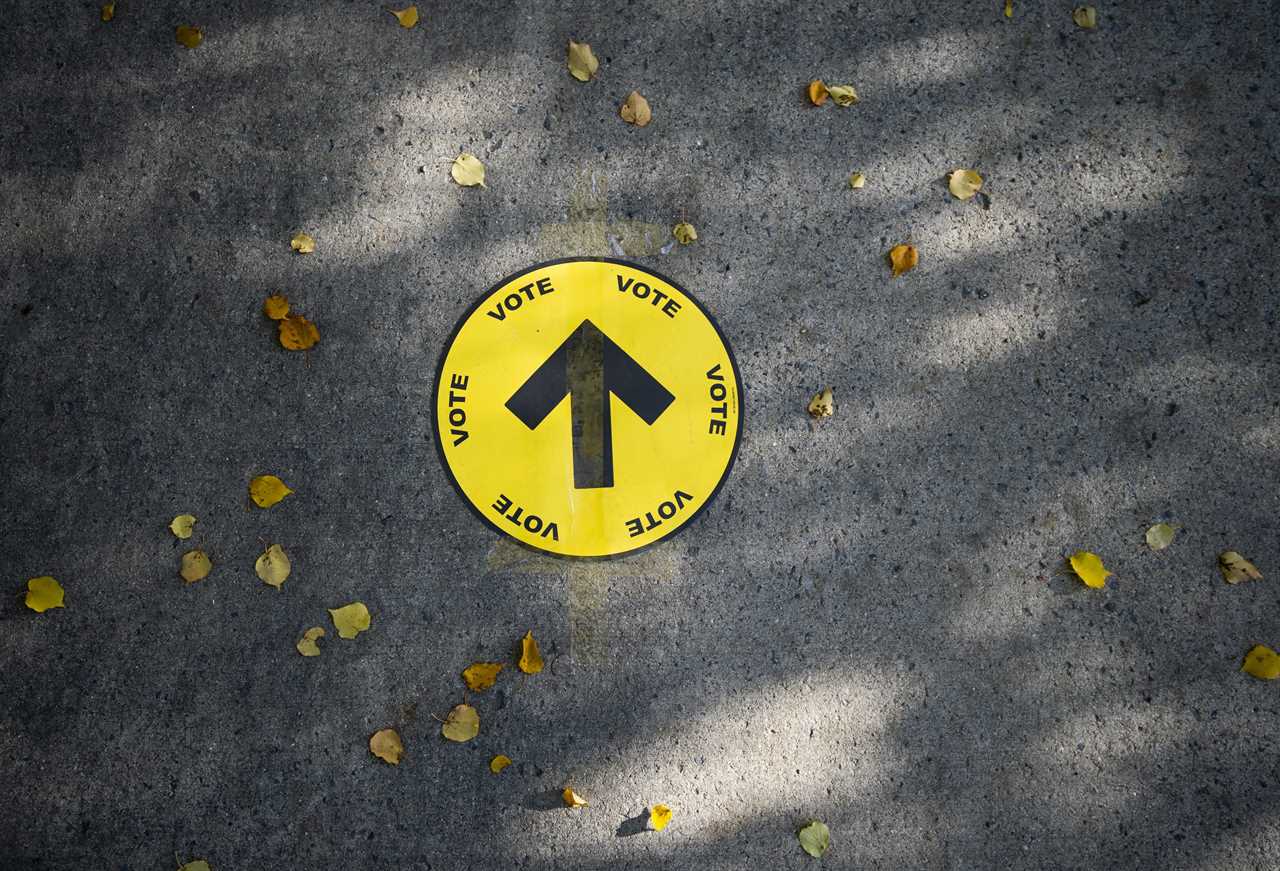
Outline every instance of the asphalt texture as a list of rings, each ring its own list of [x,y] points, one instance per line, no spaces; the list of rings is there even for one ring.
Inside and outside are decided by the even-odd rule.
[[[1252,644],[1280,645],[1280,380],[1277,216],[1280,212],[1280,29],[1273,2],[1105,2],[1093,32],[1073,25],[1070,2],[946,2],[424,4],[413,31],[372,2],[119,4],[107,25],[92,4],[17,2],[0,28],[0,564],[11,592],[0,604],[0,868],[169,870],[202,857],[216,870],[307,869],[1273,869],[1280,865],[1278,691],[1239,670]],[[629,560],[575,564],[526,552],[479,523],[450,485],[433,446],[431,384],[445,338],[470,304],[498,278],[549,258],[618,253],[689,288],[719,321],[743,371],[746,423],[737,464],[716,501],[681,535]],[[548,668],[529,678],[509,667],[475,704],[482,732],[466,745],[441,740],[437,719],[464,698],[460,670],[478,658],[508,661],[527,630],[541,641]],[[322,332],[312,352],[284,352],[260,309],[267,293],[284,293]],[[47,573],[66,587],[66,608],[37,615],[22,606],[26,579]],[[273,541],[293,556],[293,574],[278,593],[254,577],[253,560]],[[351,641],[338,640],[325,610],[359,599],[370,607],[373,628]],[[1093,591],[1060,570],[1073,550],[1097,551],[1115,576]],[[248,505],[247,481],[271,471],[298,492],[266,512]],[[802,89],[812,77],[858,88],[858,106],[807,106]],[[575,82],[564,68],[567,39],[590,42],[602,64],[595,82]],[[1222,550],[1242,551],[1267,577],[1227,587],[1215,565]],[[487,164],[487,189],[456,187],[447,165],[464,148]],[[830,825],[833,846],[821,861],[801,853],[794,831],[812,818]],[[954,200],[943,179],[961,166],[981,172],[989,199]],[[369,755],[370,734],[398,728],[407,754],[395,768]],[[176,567],[191,543],[210,553],[212,575],[187,586]],[[653,105],[648,129],[622,124],[616,109],[634,88]],[[919,246],[919,268],[894,280],[884,254],[903,241]],[[1162,516],[1181,526],[1171,549],[1150,553],[1142,531]],[[298,656],[296,639],[315,624],[329,628],[318,659]],[[811,422],[804,404],[831,384],[835,416]],[[645,831],[644,808],[662,801],[675,811],[665,832]],[[680,218],[697,226],[698,242],[660,253]],[[205,43],[190,51],[173,39],[179,23],[203,26]],[[200,519],[189,545],[165,526],[187,511]],[[591,801],[576,812],[559,803],[567,784]],[[312,256],[289,251],[296,231],[316,237]],[[499,752],[516,761],[497,777],[486,765]]]

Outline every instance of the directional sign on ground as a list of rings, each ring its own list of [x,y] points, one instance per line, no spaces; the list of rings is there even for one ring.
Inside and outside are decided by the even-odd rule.
[[[618,556],[656,542],[684,527],[715,495],[733,464],[741,429],[741,386],[732,354],[714,321],[688,293],[668,279],[628,262],[602,259],[575,259],[542,264],[501,281],[464,314],[442,355],[434,395],[436,439],[445,467],[464,499],[489,525],[529,546],[558,555],[582,557]]]

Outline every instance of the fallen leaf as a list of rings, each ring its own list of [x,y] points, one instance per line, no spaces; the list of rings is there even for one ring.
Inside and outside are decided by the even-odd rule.
[[[475,738],[479,731],[480,722],[477,710],[472,706],[465,704],[461,704],[454,707],[443,724],[441,732],[446,739],[457,742],[465,742]]]
[[[27,585],[28,589],[25,598],[25,603],[28,608],[39,613],[52,609],[65,607],[64,602],[64,591],[60,584],[51,576],[40,576],[28,580]]]
[[[830,843],[830,831],[826,824],[820,821],[814,820],[798,831],[798,838],[803,850],[812,857],[819,858],[828,850]]]
[[[453,162],[451,168],[451,175],[455,182],[462,186],[477,186],[485,187],[485,166],[478,158],[468,152],[462,152]]]
[[[371,616],[366,606],[359,601],[334,609],[328,609],[340,638],[347,639],[352,639],[362,632],[369,629],[371,624]]]
[[[1080,27],[1086,29],[1094,29],[1097,25],[1097,14],[1095,6],[1085,5],[1074,9],[1072,13],[1072,20]]]
[[[698,236],[696,230],[693,225],[687,222],[680,222],[674,226],[672,232],[675,239],[683,245],[687,245],[697,240]]]
[[[201,29],[195,26],[181,25],[176,28],[175,34],[177,42],[190,49],[198,47],[202,42],[204,37]]]
[[[895,278],[916,267],[918,263],[918,252],[915,246],[904,244],[899,244],[890,250],[888,255],[892,268],[892,274]]]
[[[855,172],[850,175],[849,184],[852,189],[860,189],[864,187],[866,182],[865,176],[860,172]]]
[[[846,85],[828,85],[826,89],[834,101],[840,106],[845,107],[856,104],[860,99],[854,87]]]
[[[278,544],[271,544],[255,563],[255,571],[260,579],[265,583],[274,587],[279,590],[291,571],[291,563],[287,555]]]
[[[651,120],[651,110],[647,100],[634,89],[628,96],[620,108],[620,115],[623,120],[638,127],[647,126]]]
[[[471,690],[478,692],[482,691],[493,686],[500,671],[504,667],[503,663],[487,662],[477,662],[464,669],[462,673],[464,679]]]
[[[178,871],[213,871],[206,860],[194,860],[178,867]]]
[[[527,674],[536,674],[542,671],[544,663],[537,643],[530,630],[522,639],[522,650],[518,665],[521,671]]]
[[[271,295],[265,299],[263,307],[264,314],[270,319],[279,321],[284,319],[288,315],[290,310],[290,306],[287,298],[282,295]]]
[[[306,630],[303,634],[302,638],[297,642],[296,647],[300,654],[305,657],[312,657],[319,656],[321,652],[316,642],[320,638],[325,636],[326,632],[322,627],[313,627]]]
[[[180,572],[181,577],[188,583],[199,581],[206,577],[211,572],[212,564],[209,558],[202,550],[197,549],[185,553],[182,557]]]
[[[303,232],[299,232],[290,241],[291,249],[300,254],[305,254],[314,253],[316,249],[316,243],[313,237],[308,234]]]
[[[255,504],[262,508],[269,508],[294,492],[277,476],[268,474],[256,477],[250,482],[249,491],[251,498]]]
[[[588,43],[579,43],[571,40],[568,42],[567,57],[568,70],[575,79],[585,82],[594,77],[599,67],[599,63]]]
[[[974,170],[968,169],[958,169],[951,172],[948,178],[948,184],[951,194],[961,200],[969,200],[982,188],[983,182],[981,175]]]
[[[1077,551],[1070,558],[1070,565],[1086,586],[1093,588],[1101,588],[1105,586],[1106,578],[1114,574],[1105,569],[1099,556],[1091,552],[1083,551]]]
[[[113,20],[115,12],[115,2],[103,4],[101,7],[100,14],[101,21],[106,22]]]
[[[816,106],[820,106],[824,104],[829,95],[827,87],[823,81],[819,79],[815,79],[810,82],[808,86],[807,92],[809,100]]]
[[[1158,523],[1153,525],[1147,530],[1145,535],[1146,541],[1151,550],[1158,551],[1165,549],[1172,543],[1176,530],[1173,526],[1167,523]]]
[[[1239,553],[1234,551],[1226,551],[1219,555],[1219,565],[1225,581],[1233,585],[1248,580],[1261,580],[1263,576],[1259,570]]]
[[[818,419],[832,416],[834,410],[833,391],[831,387],[827,387],[814,395],[808,405],[807,410],[811,417]]]
[[[671,809],[664,804],[656,804],[649,809],[649,820],[655,832],[664,830],[671,820],[673,813]]]
[[[562,799],[567,807],[576,809],[588,806],[588,802],[571,788],[565,787],[562,792]]]
[[[404,752],[404,748],[400,737],[394,729],[389,728],[380,730],[372,735],[369,741],[370,752],[375,756],[392,765],[397,765]]]
[[[185,540],[190,538],[193,533],[193,528],[197,518],[189,514],[182,514],[174,517],[169,527],[174,535],[179,539]]]
[[[397,19],[401,27],[408,29],[413,27],[419,22],[419,15],[416,5],[411,5],[401,10],[389,10]]]
[[[495,774],[499,773],[507,767],[512,764],[512,760],[505,755],[500,754],[493,757],[489,765],[491,772]]]
[[[318,341],[320,337],[317,326],[300,315],[290,315],[278,321],[278,338],[283,347],[289,350],[307,350],[314,346]]]
[[[1004,11],[1004,16],[1007,18],[1013,18],[1013,0],[1005,0]]]
[[[1256,645],[1246,655],[1241,670],[1257,678],[1267,680],[1274,680],[1280,677],[1280,654],[1265,645]]]

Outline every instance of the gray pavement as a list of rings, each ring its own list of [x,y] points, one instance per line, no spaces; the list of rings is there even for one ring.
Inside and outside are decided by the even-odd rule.
[[[982,2],[421,4],[422,24],[405,32],[374,2],[130,4],[104,26],[93,4],[18,2],[0,28],[0,565],[12,594],[0,606],[0,868],[172,870],[175,853],[225,871],[276,868],[355,869],[1273,869],[1280,866],[1278,687],[1238,672],[1253,643],[1280,645],[1280,355],[1276,352],[1280,30],[1273,2],[1104,3],[1093,33],[1073,26],[1070,2]],[[433,447],[430,399],[437,358],[456,319],[496,279],[547,258],[615,250],[691,289],[721,323],[743,371],[747,422],[738,463],[719,498],[682,535],[631,559],[583,565],[534,555],[496,537],[451,490]],[[527,629],[541,639],[548,669],[474,697],[483,731],[466,746],[441,741],[435,719],[461,700],[460,670],[474,659],[508,658]],[[299,634],[353,598],[369,604],[373,629],[307,660],[293,650]],[[282,352],[259,308],[271,292],[285,292],[323,334],[307,356]],[[203,583],[183,585],[169,519],[189,511],[216,568]],[[1097,551],[1116,575],[1098,592],[1056,572],[1077,548]],[[28,577],[52,573],[67,589],[66,609],[33,615],[18,595]],[[252,561],[270,541],[291,553],[295,571],[280,593],[256,580]],[[298,493],[269,511],[245,508],[249,478],[279,473]],[[810,108],[800,96],[810,77],[858,87],[859,106]],[[1252,559],[1268,578],[1236,588],[1221,583],[1214,557],[1230,547]],[[567,38],[589,41],[602,61],[598,80],[581,85],[563,67]],[[961,166],[984,174],[991,207],[951,199],[942,177]],[[812,817],[831,825],[832,849],[820,863],[800,852],[794,830]],[[455,187],[447,163],[463,148],[487,163],[488,189]],[[408,751],[397,769],[370,757],[368,735],[396,726]],[[650,99],[655,121],[642,131],[621,123],[615,109],[633,88]],[[1148,553],[1141,533],[1164,514],[1183,527],[1168,552]],[[884,252],[904,240],[920,247],[920,268],[891,281]],[[638,833],[637,815],[657,801],[676,811],[667,831]],[[835,387],[835,417],[812,424],[803,407],[827,383]],[[700,240],[661,255],[666,228],[687,216]],[[192,52],[173,42],[175,24],[202,24],[206,43]],[[584,811],[561,809],[557,791],[569,783],[592,802]],[[287,241],[299,229],[316,236],[315,255],[292,256]],[[485,767],[496,752],[516,760],[500,777]]]

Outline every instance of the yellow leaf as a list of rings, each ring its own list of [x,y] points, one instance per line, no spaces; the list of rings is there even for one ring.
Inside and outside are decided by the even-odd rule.
[[[856,91],[853,86],[845,85],[830,85],[825,88],[834,101],[840,106],[845,107],[856,104],[860,99]]]
[[[1083,551],[1077,551],[1070,558],[1070,565],[1087,587],[1100,588],[1105,586],[1106,578],[1114,574],[1105,569],[1099,556],[1091,552]]]
[[[820,106],[824,104],[829,95],[827,87],[823,81],[819,79],[815,79],[810,82],[807,89],[807,95],[812,104],[816,106]]]
[[[849,181],[850,187],[854,189],[860,189],[864,187],[866,182],[865,176],[860,172],[855,172],[851,174]]]
[[[499,773],[507,767],[512,764],[512,760],[505,755],[500,754],[493,757],[489,765],[491,772],[495,774]]]
[[[1005,0],[1004,11],[1004,16],[1007,18],[1013,18],[1013,0]]]
[[[1074,9],[1072,13],[1073,21],[1080,27],[1086,29],[1094,29],[1097,25],[1097,14],[1095,6],[1085,5]]]
[[[371,625],[371,616],[366,606],[359,601],[334,609],[328,609],[340,638],[347,639],[353,639],[361,632],[369,629]]]
[[[948,184],[951,194],[961,200],[967,200],[971,198],[982,188],[983,182],[981,175],[974,170],[968,169],[957,169],[950,173],[948,180]]]
[[[536,674],[542,671],[544,664],[537,643],[529,630],[522,640],[522,650],[518,665],[521,671],[527,674]]]
[[[1145,538],[1150,549],[1157,551],[1165,549],[1172,543],[1176,530],[1173,526],[1167,523],[1157,523],[1146,531]]]
[[[189,584],[203,579],[210,573],[212,566],[210,559],[202,550],[197,549],[185,553],[182,558],[180,572],[181,577]]]
[[[589,44],[576,42],[572,40],[568,41],[567,57],[568,70],[575,79],[585,82],[594,77],[599,67],[599,63]]]
[[[279,321],[284,319],[288,314],[290,310],[290,306],[286,297],[282,295],[271,295],[266,298],[263,308],[264,314],[270,319]]]
[[[300,254],[305,254],[314,253],[316,249],[316,243],[313,237],[308,234],[303,232],[299,232],[292,238],[290,243],[292,250]]]
[[[278,544],[272,544],[257,560],[255,564],[255,570],[259,578],[265,583],[274,587],[279,590],[291,571],[291,563],[287,555]]]
[[[388,728],[378,731],[371,736],[369,743],[370,751],[377,757],[392,765],[397,765],[404,752],[404,748],[400,737],[396,731]]]
[[[175,33],[177,42],[190,49],[198,47],[202,42],[204,37],[201,28],[194,26],[182,25],[177,27]]]
[[[102,5],[100,12],[101,21],[105,22],[109,22],[114,18],[115,10],[115,3],[111,2]]]
[[[27,580],[28,589],[25,598],[25,605],[38,614],[50,609],[64,607],[64,591],[60,584],[51,576],[41,576]]]
[[[819,858],[828,850],[830,843],[830,832],[828,827],[820,821],[814,820],[798,831],[798,838],[803,850],[812,857]]]
[[[819,419],[832,416],[834,410],[833,391],[831,386],[820,391],[813,396],[807,407],[808,413],[814,418]]]
[[[899,244],[890,250],[888,255],[892,268],[892,274],[895,278],[916,267],[918,263],[918,252],[915,246],[904,244]]]
[[[324,629],[320,627],[312,627],[304,632],[302,638],[297,642],[296,647],[300,654],[305,657],[312,657],[319,656],[321,651],[316,642],[319,638],[324,637],[326,633]]]
[[[493,686],[499,673],[504,666],[502,663],[488,662],[477,662],[467,667],[462,673],[464,679],[471,690],[478,692],[482,691]]]
[[[452,177],[456,183],[462,186],[477,186],[485,187],[485,166],[478,158],[468,152],[463,152],[452,162],[451,173]]]
[[[693,225],[687,222],[680,222],[674,226],[672,232],[674,237],[683,245],[687,245],[697,240],[698,236],[696,230]]]
[[[419,15],[416,5],[411,5],[401,10],[389,10],[397,19],[399,23],[403,28],[408,29],[413,27],[419,22]]]
[[[206,860],[194,860],[179,867],[178,871],[213,871]]]
[[[1261,580],[1263,576],[1259,570],[1239,553],[1234,551],[1226,551],[1219,555],[1219,565],[1225,581],[1230,584],[1237,584],[1246,580]]]
[[[193,533],[193,528],[197,518],[189,514],[183,514],[174,517],[169,527],[174,535],[179,539],[185,540],[190,538]]]
[[[452,709],[442,727],[442,734],[446,739],[457,742],[467,742],[478,735],[480,722],[477,710],[473,707],[465,704],[459,704]]]
[[[1257,678],[1267,680],[1274,680],[1280,677],[1280,655],[1270,648],[1264,645],[1256,645],[1246,655],[1241,670]]]
[[[588,802],[571,788],[565,787],[562,792],[562,798],[566,806],[570,808],[580,808],[588,806]]]
[[[651,110],[647,100],[634,89],[628,96],[620,108],[620,115],[623,120],[638,127],[647,126],[651,120]]]
[[[250,482],[249,489],[250,496],[255,504],[262,508],[269,508],[294,492],[277,476],[268,474],[256,477]]]
[[[673,813],[671,809],[664,804],[656,804],[649,809],[649,819],[652,826],[655,831],[660,831],[664,830],[671,820]]]
[[[316,344],[320,337],[317,326],[300,315],[290,315],[278,321],[278,338],[283,347],[289,350],[307,350]]]

